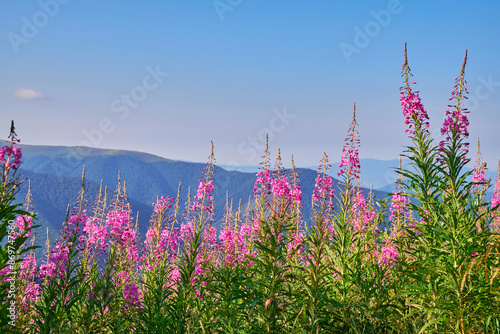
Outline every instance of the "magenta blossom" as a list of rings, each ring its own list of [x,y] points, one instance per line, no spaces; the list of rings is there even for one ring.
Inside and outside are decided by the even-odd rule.
[[[256,197],[260,195],[269,195],[271,192],[271,177],[270,170],[268,169],[264,171],[258,171],[257,174],[257,178],[254,187],[254,194]]]
[[[136,308],[136,312],[137,311],[141,304],[140,300],[142,299],[142,293],[139,288],[135,283],[126,283],[124,286],[124,299],[126,303],[126,305],[125,303],[126,308]]]
[[[348,178],[360,179],[360,163],[358,154],[358,150],[360,143],[358,129],[357,131],[356,113],[355,115],[356,107],[354,103],[353,118],[348,130],[343,149],[341,159],[339,166],[340,170],[338,171],[337,176],[344,174]]]
[[[493,195],[491,201],[491,207],[496,210],[491,213],[493,217],[494,222],[494,226],[493,227],[495,231],[500,232],[500,162],[496,181],[495,183]]]
[[[160,196],[162,197],[158,199],[157,202],[152,204],[154,209],[153,211],[155,214],[159,214],[164,212],[171,208],[174,201],[174,198],[172,198],[168,196],[165,198],[164,196]]]
[[[69,258],[68,259],[69,250],[68,245],[58,242],[55,246],[50,252],[48,264],[41,265],[40,270],[39,277],[43,279],[50,280],[54,278],[64,280],[66,279],[66,273],[68,268],[68,264]]]
[[[109,235],[113,240],[117,241],[120,245],[124,247],[129,244],[135,244],[135,231],[130,228],[129,223],[129,212],[126,210],[118,210],[116,211],[109,211],[106,218],[106,225],[109,229]]]
[[[5,166],[7,168],[12,168],[13,170],[17,170],[21,162],[22,155],[21,148],[20,148],[16,146],[5,146],[1,148],[0,149],[0,164]]]
[[[23,233],[27,233],[24,236],[28,238],[31,236],[31,229],[30,229],[33,223],[33,219],[31,216],[27,215],[18,215],[15,221],[14,226],[16,230],[11,232],[11,237],[15,239],[16,238],[20,237]]]
[[[404,131],[416,138],[417,133],[428,133],[429,123],[429,117],[421,101],[418,91],[413,92],[411,85],[416,83],[409,80],[412,76],[408,63],[406,45],[405,43],[404,62],[402,70],[402,75],[405,79],[404,86],[400,88],[400,98],[401,106],[405,120],[405,124],[409,127]]]
[[[401,92],[400,97],[401,106],[403,113],[405,117],[405,124],[409,127],[404,131],[414,136],[417,129],[421,129],[425,131],[429,128],[429,118],[427,113],[422,103],[418,92],[413,92],[410,87],[407,93]]]
[[[337,176],[344,174],[350,174],[355,178],[359,178],[360,172],[360,163],[358,155],[358,149],[348,149],[344,148],[342,154],[341,161],[339,165],[340,170],[338,171]]]
[[[87,235],[86,242],[87,240],[87,247],[91,252],[94,249],[99,249],[99,253],[102,254],[105,252],[108,245],[106,240],[108,236],[108,232],[106,226],[98,224],[98,221],[90,217],[85,224],[84,231]]]
[[[295,202],[293,203],[299,204],[301,203],[302,197],[301,187],[299,185],[293,186],[288,182],[287,176],[283,175],[282,176],[278,176],[271,179],[271,193],[278,197],[281,197],[288,201]]]
[[[407,198],[405,194],[400,194],[396,192],[394,192],[392,197],[391,204],[390,212],[391,214],[389,220],[393,221],[398,217],[402,218],[402,217],[406,216],[409,212],[407,206]]]
[[[445,153],[449,150],[445,147],[455,140],[458,144],[458,148],[464,153],[468,153],[468,149],[469,143],[465,142],[462,142],[463,139],[468,138],[469,134],[468,130],[469,122],[466,114],[469,113],[466,108],[461,108],[451,112],[446,110],[446,117],[443,123],[443,127],[441,129],[441,134],[446,136],[445,140],[440,141],[439,146],[439,150]],[[469,160],[464,157],[463,155],[462,159],[468,162]]]
[[[362,233],[369,229],[369,227],[373,227],[378,230],[378,227],[372,223],[376,217],[376,213],[368,208],[364,195],[359,189],[353,196],[353,200],[352,209],[354,214],[353,225],[354,231]]]
[[[321,199],[328,201],[330,206],[334,205],[333,204],[334,191],[333,184],[333,179],[328,175],[324,175],[318,174],[315,184],[315,188],[313,191],[312,199],[314,203],[315,202]]]
[[[212,193],[214,190],[214,184],[213,180],[206,181],[202,180],[199,184],[197,193],[194,198],[198,201],[193,202],[192,211],[196,211],[202,207],[202,203],[204,203],[203,211],[210,213],[214,212],[213,211],[213,197]],[[201,201],[203,202],[196,202]]]
[[[454,111],[446,110],[446,116],[441,129],[441,134],[446,136],[445,140],[441,141],[439,149],[444,154],[448,154],[451,149],[462,151],[461,159],[466,162],[470,161],[466,156],[468,149],[469,143],[462,141],[467,138],[468,138],[469,134],[468,130],[469,122],[466,115],[470,112],[461,105],[463,99],[467,99],[467,86],[465,78],[465,68],[467,57],[467,50],[466,52],[462,68],[459,76],[455,80],[455,85],[450,100],[456,100],[456,105],[449,105],[450,108],[454,108]],[[439,158],[439,161],[443,162],[443,158]]]
[[[385,244],[381,249],[381,251],[376,254],[378,261],[379,264],[383,264],[389,267],[393,267],[396,261],[399,254],[399,253],[395,245],[394,245],[390,243],[389,244]]]

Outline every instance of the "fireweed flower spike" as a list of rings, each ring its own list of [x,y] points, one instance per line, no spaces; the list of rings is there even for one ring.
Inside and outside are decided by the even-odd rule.
[[[486,163],[483,161],[480,148],[480,143],[478,137],[478,143],[477,158],[475,163],[473,176],[473,180],[476,184],[472,187],[473,192],[480,196],[482,198],[488,187],[487,182],[488,182],[485,176]]]
[[[302,191],[299,176],[297,172],[295,167],[293,155],[292,154],[291,160],[292,166],[290,171],[291,183],[291,197],[294,207],[294,215],[297,226],[297,234],[300,227],[300,223],[302,220],[302,214],[301,210],[302,204]]]
[[[269,161],[270,157],[268,141],[268,137],[266,134],[266,148],[262,157],[263,161],[260,164],[260,169],[257,173],[257,178],[254,187],[254,196],[257,198],[265,195],[269,195],[271,192],[271,176],[270,171],[271,173]]]
[[[359,183],[360,171],[360,165],[358,153],[358,149],[360,144],[359,135],[357,128],[356,115],[356,105],[354,102],[353,114],[353,118],[348,130],[344,145],[340,164],[339,165],[340,170],[338,171],[337,176],[344,174],[346,178],[351,179],[357,179]]]
[[[21,162],[22,155],[21,148],[14,145],[20,142],[15,132],[14,121],[12,121],[11,126],[11,131],[9,136],[10,140],[10,145],[5,146],[0,149],[0,163],[4,170],[4,174],[8,169],[17,170]]]
[[[173,219],[172,215],[169,211],[172,207],[174,202],[174,198],[166,197],[161,196],[153,205],[153,213],[151,219],[151,224],[148,229],[146,235],[146,239],[144,242],[144,252],[141,258],[144,269],[151,270],[162,265],[166,258],[171,258],[175,257],[175,252],[177,244],[177,232],[166,225]]]
[[[251,266],[255,276],[253,286],[249,296],[257,306],[255,310],[257,318],[261,318],[258,332],[266,332],[277,333],[282,328],[277,319],[281,319],[289,301],[285,296],[291,283],[290,279],[292,274],[292,259],[297,259],[296,255],[301,245],[301,236],[295,234],[297,229],[293,215],[293,196],[291,196],[292,189],[282,165],[280,153],[278,152],[273,175],[268,182],[268,147],[267,144],[262,165],[263,170],[257,176],[262,178],[256,182],[256,188],[258,192],[255,199],[257,207],[253,216],[254,226],[257,233],[253,244],[256,251],[255,255],[251,254],[247,258],[255,263]]]
[[[465,79],[465,68],[467,60],[467,51],[466,49],[462,68],[459,76],[455,80],[455,85],[450,100],[456,100],[455,105],[449,105],[447,106],[453,110],[446,110],[446,116],[441,129],[441,134],[446,136],[445,140],[441,141],[439,150],[442,151],[443,155],[450,153],[456,154],[458,158],[463,159],[463,166],[470,160],[465,156],[468,152],[469,143],[463,141],[469,136],[468,128],[469,122],[466,115],[470,112],[462,106],[463,99],[467,99],[467,83]],[[440,161],[444,162],[440,157]]]
[[[407,304],[414,304],[418,313],[422,316],[421,333],[425,329],[440,332],[471,333],[477,331],[487,318],[498,309],[492,293],[493,281],[490,274],[499,264],[490,254],[493,238],[488,228],[490,208],[479,200],[474,193],[475,182],[470,182],[466,179],[475,171],[464,172],[464,168],[468,161],[466,157],[469,144],[464,141],[468,136],[468,127],[467,110],[462,105],[467,93],[465,77],[466,51],[460,75],[456,78],[451,100],[456,100],[454,105],[449,105],[441,132],[446,138],[436,145],[429,135],[426,124],[427,117],[419,103],[409,103],[407,98],[410,94],[409,71],[405,48],[405,61],[402,69],[405,80],[402,98],[402,107],[408,125],[412,125],[409,130],[412,146],[408,146],[404,155],[410,162],[406,165],[412,167],[413,171],[402,168],[398,168],[398,173],[405,178],[403,184],[408,196],[416,201],[409,203],[410,214],[421,219],[418,225],[418,230],[408,224],[405,233],[410,242],[405,249],[401,248],[399,252],[406,252],[400,261],[403,275],[408,274],[413,278],[406,282],[404,292],[408,299]],[[482,162],[478,164],[475,180],[481,181]],[[479,286],[486,286],[487,290],[481,290]],[[391,253],[386,257],[390,263]],[[434,282],[428,285],[422,282]],[[485,274],[470,274],[472,272]]]
[[[21,150],[19,147],[15,146],[5,146],[1,148],[0,149],[0,164],[1,164],[8,168],[13,168],[11,169],[16,170],[21,162],[22,154]]]
[[[407,46],[405,42],[404,51],[404,60],[401,74],[404,79],[404,84],[400,89],[400,96],[401,106],[407,127],[406,131],[413,144],[412,146],[407,146],[407,150],[402,156],[410,160],[410,165],[415,167],[418,170],[414,172],[401,168],[397,169],[398,174],[408,180],[415,179],[415,184],[419,186],[414,192],[404,193],[405,196],[419,197],[419,199],[422,203],[422,210],[419,211],[419,215],[425,219],[426,213],[432,211],[426,206],[428,201],[435,200],[432,195],[435,187],[433,176],[439,172],[439,167],[434,164],[438,155],[437,151],[430,136],[429,129],[429,117],[421,101],[417,91],[413,91],[411,85],[416,84],[410,80],[412,74],[409,66],[407,52]],[[406,184],[403,189],[409,190]]]
[[[214,220],[213,206],[214,176],[215,163],[213,142],[211,142],[211,152],[196,194],[193,203],[192,210],[194,214],[190,216],[187,222],[181,224],[179,239],[181,243],[179,246],[180,251],[179,258],[179,295],[176,297],[180,299],[186,298],[194,293],[197,299],[202,300],[208,291],[205,289],[206,283],[206,279],[209,274],[210,265],[214,265],[214,254],[216,250],[216,232],[212,224]],[[188,313],[188,308],[185,304],[186,308],[181,311],[184,315]]]
[[[404,61],[401,74],[405,79],[405,85],[400,88],[400,100],[403,113],[405,117],[405,124],[409,127],[404,131],[416,137],[416,133],[421,131],[428,133],[429,123],[429,117],[421,101],[418,91],[413,92],[411,85],[416,83],[409,80],[412,76],[410,68],[408,64],[406,44],[405,42]]]
[[[372,301],[374,282],[368,285],[366,279],[372,280],[374,274],[382,271],[373,260],[377,255],[375,251],[376,243],[375,239],[376,231],[374,221],[375,215],[371,208],[366,202],[360,188],[360,167],[358,150],[360,143],[356,119],[356,107],[354,103],[353,115],[344,144],[338,176],[342,176],[343,182],[339,183],[338,191],[335,195],[337,206],[335,212],[331,215],[328,237],[329,241],[326,250],[326,258],[329,274],[327,278],[329,289],[332,289],[340,309],[338,315],[340,322],[345,323],[356,317],[349,291],[353,289],[359,289],[361,297]],[[367,307],[366,312],[373,312]],[[337,332],[344,332],[340,328]]]
[[[291,204],[300,205],[302,196],[301,194],[301,190],[299,185],[291,185],[286,174],[285,175],[285,170],[282,164],[280,150],[278,150],[278,156],[276,160],[275,169],[275,176],[271,178],[270,182],[271,190],[272,195],[273,193],[274,198],[280,200],[287,208]]]
[[[213,150],[213,142],[212,144],[211,154],[209,157],[209,162],[208,162],[204,172],[205,178],[201,180],[198,186],[197,193],[194,198],[195,200],[193,203],[193,211],[196,211],[200,208],[205,212],[209,214],[213,214],[213,197],[212,193],[214,190],[214,166],[215,162]]]
[[[254,185],[254,190],[253,190],[255,202],[255,208],[253,211],[253,220],[254,230],[258,230],[262,219],[265,219],[266,213],[268,209],[269,195],[271,195],[271,182],[270,155],[269,149],[268,136],[266,136],[266,147],[264,153],[262,157],[263,160],[260,164],[259,170],[256,175],[256,181]]]
[[[312,201],[314,208],[318,208],[322,212],[327,208],[331,210],[333,209],[334,192],[333,183],[333,179],[329,174],[331,169],[331,165],[328,157],[325,152],[319,164],[317,175],[315,182],[315,188],[312,195]]]
[[[0,149],[0,169],[1,173],[0,192],[0,332],[22,332],[13,327],[25,330],[32,314],[26,307],[34,303],[38,302],[39,286],[35,281],[36,263],[33,256],[26,252],[38,247],[29,246],[25,243],[32,234],[32,230],[39,226],[33,225],[33,219],[35,215],[31,212],[30,203],[30,190],[26,199],[26,205],[24,209],[16,197],[24,180],[21,180],[18,174],[18,168],[21,163],[22,154],[21,149],[15,145],[20,142],[15,132],[14,122],[12,120],[9,137],[10,143]]]
[[[213,197],[212,193],[214,190],[214,171],[215,161],[213,147],[213,141],[212,143],[211,155],[209,156],[209,160],[205,168],[204,173],[204,178],[201,179],[199,183],[196,195],[194,196],[194,200],[192,206],[192,211],[196,212],[201,209],[200,219],[203,220],[204,213],[211,215],[213,214]]]
[[[21,162],[22,154],[21,149],[14,145],[21,141],[16,137],[14,123],[12,120],[11,127],[11,131],[9,136],[10,140],[9,145],[0,148],[0,166],[2,173],[2,181],[0,189],[0,199],[3,201],[14,195],[18,190],[22,182],[16,174],[18,167]]]
[[[498,165],[496,181],[495,183],[493,195],[491,201],[491,206],[494,211],[492,212],[493,220],[493,225],[492,227],[495,232],[500,233],[500,160],[498,164]]]

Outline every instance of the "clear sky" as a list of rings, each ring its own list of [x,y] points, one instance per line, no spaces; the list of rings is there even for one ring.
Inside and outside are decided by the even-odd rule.
[[[23,143],[73,146],[78,145],[144,151],[168,158],[204,162],[210,151],[210,139],[214,142],[216,159],[219,164],[254,165],[259,164],[265,132],[269,132],[272,156],[280,146],[285,162],[293,153],[297,166],[315,166],[325,151],[333,161],[338,162],[355,101],[361,139],[360,158],[396,159],[407,141],[399,101],[404,42],[408,42],[409,62],[419,91],[431,118],[431,129],[437,134],[467,48],[469,52],[466,74],[470,94],[471,148],[474,152],[477,137],[481,137],[481,148],[490,168],[495,169],[500,153],[500,1],[424,1],[229,0],[152,0],[148,1],[44,0],[4,0],[0,4],[0,134],[6,140],[12,118]]]

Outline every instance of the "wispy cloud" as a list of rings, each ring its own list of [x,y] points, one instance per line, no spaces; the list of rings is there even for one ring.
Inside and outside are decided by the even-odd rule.
[[[42,93],[31,89],[19,88],[14,92],[14,96],[24,99],[30,100],[39,99],[44,99],[47,97]]]

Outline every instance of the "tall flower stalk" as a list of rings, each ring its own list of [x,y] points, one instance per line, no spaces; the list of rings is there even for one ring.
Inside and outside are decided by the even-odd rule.
[[[85,274],[82,270],[82,252],[83,242],[82,238],[83,228],[87,218],[86,204],[85,169],[82,173],[82,185],[79,195],[71,212],[68,205],[67,216],[57,240],[48,255],[47,264],[41,266],[39,276],[43,281],[41,297],[36,309],[36,313],[34,328],[41,333],[50,333],[54,330],[60,331],[64,329],[77,327],[79,314],[72,313],[73,306],[81,303],[86,294]]]
[[[405,59],[403,67],[403,75],[405,79],[401,102],[413,145],[407,148],[406,155],[414,172],[401,167],[398,171],[405,179],[404,184],[409,196],[415,200],[409,206],[421,220],[417,230],[408,226],[407,233],[414,241],[415,247],[407,250],[415,261],[408,263],[408,275],[414,279],[412,284],[407,285],[409,295],[413,295],[411,303],[418,305],[417,311],[407,314],[412,317],[418,316],[423,325],[422,329],[431,328],[437,332],[449,331],[467,333],[477,327],[485,317],[491,316],[491,304],[493,296],[488,292],[492,283],[487,278],[493,268],[489,248],[490,233],[488,227],[490,217],[487,213],[487,204],[476,201],[473,189],[478,183],[470,182],[466,179],[472,172],[463,172],[464,168],[469,161],[467,154],[469,144],[465,141],[469,135],[468,128],[467,109],[463,107],[463,101],[466,97],[465,67],[467,58],[467,52],[459,75],[456,80],[451,100],[455,100],[455,104],[449,106],[441,132],[446,138],[436,146],[428,133],[428,119],[419,99],[412,93],[409,80],[410,75],[405,46]],[[474,269],[477,275],[471,275]]]
[[[202,312],[200,308],[201,301],[206,295],[206,280],[209,264],[214,262],[212,248],[213,250],[213,232],[212,223],[214,218],[213,203],[215,157],[212,142],[212,149],[202,178],[199,183],[197,192],[191,205],[188,209],[192,211],[187,222],[181,224],[179,235],[181,248],[179,256],[179,283],[175,297],[175,306],[176,312],[172,315],[175,320],[177,333],[184,333],[186,329],[187,324],[195,322]]]
[[[498,164],[497,175],[496,180],[494,186],[494,190],[491,202],[491,207],[493,211],[491,214],[493,218],[492,227],[491,225],[492,230],[496,232],[496,233],[500,233],[500,209],[499,211],[500,205],[500,160]]]
[[[20,141],[17,137],[13,121],[12,120],[9,137],[9,144],[0,148],[0,169],[1,173],[0,194],[0,323],[0,331],[5,332],[15,330],[16,326],[23,326],[23,322],[29,321],[25,316],[29,310],[21,309],[29,304],[23,298],[38,297],[38,288],[30,277],[25,277],[33,264],[32,250],[39,247],[28,246],[26,242],[30,237],[33,230],[40,225],[33,225],[34,214],[30,212],[30,197],[28,197],[25,209],[15,201],[21,185],[26,180],[21,180],[18,171],[22,156],[21,148],[17,145]],[[31,286],[31,290],[25,289]],[[20,290],[24,286],[24,291]]]

